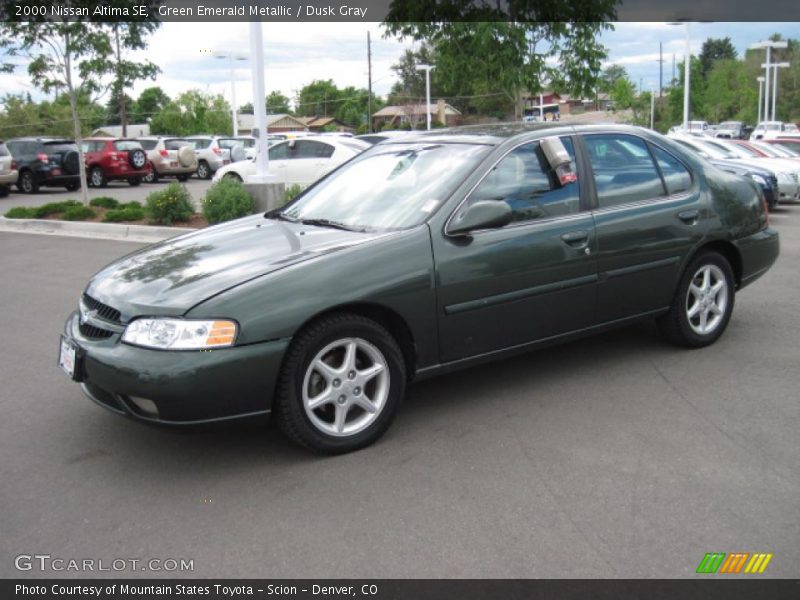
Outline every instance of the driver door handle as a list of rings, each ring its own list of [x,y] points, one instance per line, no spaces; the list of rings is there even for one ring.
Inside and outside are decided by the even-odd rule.
[[[580,249],[584,247],[588,244],[589,236],[589,231],[585,230],[577,230],[562,234],[561,238],[563,242],[572,247]]]
[[[698,221],[699,215],[699,210],[687,210],[681,212],[677,215],[679,219],[685,223],[692,225]]]

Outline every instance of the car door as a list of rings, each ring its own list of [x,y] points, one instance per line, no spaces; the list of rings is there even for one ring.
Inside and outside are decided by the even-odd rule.
[[[334,151],[334,146],[323,142],[302,139],[295,141],[291,160],[289,164],[288,178],[290,182],[306,186],[316,181],[321,175]]]
[[[595,200],[593,211],[597,238],[598,284],[597,323],[606,323],[665,308],[671,303],[683,260],[703,236],[704,216],[700,190],[688,167],[672,153],[635,135],[616,133],[586,134],[581,137],[592,176]]]
[[[468,235],[452,236],[442,232],[432,236],[436,269],[441,361],[446,362],[482,354],[589,327],[594,321],[596,266],[593,254],[596,244],[593,222],[587,199],[581,197],[581,185],[576,181],[562,183],[559,177],[548,165],[538,140],[517,146],[497,162],[454,212],[450,220],[456,219],[473,203],[479,201],[507,202],[512,208],[513,221],[505,227],[472,232]],[[572,159],[571,167],[573,174],[576,165],[572,138],[563,136],[562,140]]]
[[[268,148],[269,166],[268,170],[270,174],[275,176],[278,180],[286,185],[289,183],[288,174],[288,167],[291,160],[290,155],[290,141],[285,141]]]

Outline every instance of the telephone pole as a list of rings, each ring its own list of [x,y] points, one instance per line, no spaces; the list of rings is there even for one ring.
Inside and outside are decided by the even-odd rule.
[[[368,65],[368,133],[372,133],[371,111],[372,89],[371,62],[371,48],[370,33],[368,29],[367,34]]]
[[[664,61],[663,56],[663,44],[661,41],[659,44],[659,61],[658,59],[659,65],[659,98],[663,97],[663,65]]]

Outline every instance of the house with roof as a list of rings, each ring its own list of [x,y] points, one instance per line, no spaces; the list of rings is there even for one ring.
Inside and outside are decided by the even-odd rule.
[[[427,119],[426,115],[430,114],[432,123],[439,122],[447,126],[455,126],[460,124],[462,120],[462,112],[440,98],[435,104],[412,104],[387,106],[376,112],[372,116],[374,128],[397,128],[408,123],[414,128],[424,127]]]
[[[314,132],[333,131],[345,133],[352,133],[355,129],[333,117],[325,117],[315,116],[313,117],[296,117],[299,121],[303,122],[308,130]]]
[[[104,125],[93,130],[91,135],[95,137],[115,137],[113,138],[123,137],[123,127],[120,125]],[[150,125],[146,123],[144,124],[127,124],[127,137],[135,137],[150,136]]]
[[[266,118],[267,130],[268,133],[278,133],[292,131],[308,131],[308,127],[298,118],[285,113],[278,114],[268,114]],[[243,114],[237,114],[237,120],[239,132],[244,133],[252,131],[255,127],[255,116],[252,114],[245,113]]]

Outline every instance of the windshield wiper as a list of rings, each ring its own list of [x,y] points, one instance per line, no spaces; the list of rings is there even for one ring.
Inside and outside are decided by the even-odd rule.
[[[340,222],[323,218],[311,218],[309,219],[302,219],[298,221],[301,223],[307,225],[319,226],[324,227],[328,227],[350,231],[359,231],[359,230]]]

